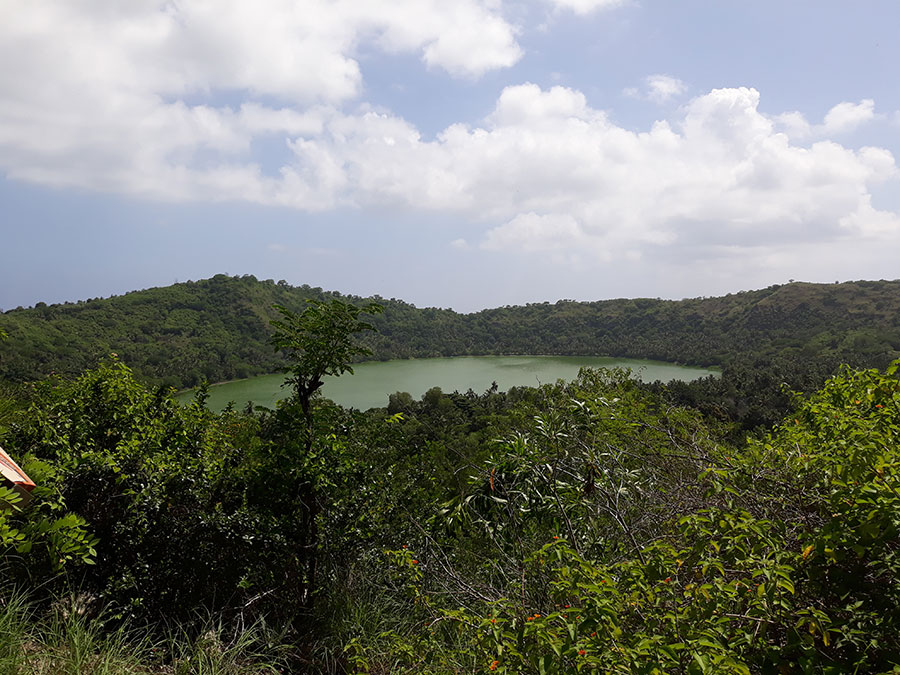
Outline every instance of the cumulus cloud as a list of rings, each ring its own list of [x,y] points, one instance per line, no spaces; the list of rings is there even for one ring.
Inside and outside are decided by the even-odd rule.
[[[629,97],[647,100],[659,104],[665,103],[687,92],[687,85],[680,79],[664,74],[653,74],[644,79],[644,88],[630,87],[625,89],[623,93]]]
[[[522,55],[514,29],[488,0],[371,0],[363,3],[356,0],[273,0],[263,5],[233,0],[133,0],[127,3],[50,0],[19,5],[0,22],[0,61],[16,66],[0,69],[0,166],[14,178],[170,197],[220,193],[236,181],[259,174],[258,169],[231,158],[247,152],[257,134],[281,134],[288,138],[317,133],[324,115],[360,95],[363,79],[355,55],[361,44],[392,53],[416,53],[429,68],[442,69],[455,76],[472,77],[514,64]],[[217,165],[197,173],[198,157],[209,163],[214,152]],[[272,188],[259,184],[255,189],[263,195]]]
[[[718,89],[692,99],[670,117],[638,131],[616,124],[578,90],[525,83],[503,88],[491,112],[478,124],[453,124],[428,139],[407,119],[357,103],[362,80],[355,54],[362,47],[417,54],[427,66],[466,78],[513,64],[521,55],[513,27],[502,18],[496,0],[377,0],[307,0],[301,11],[292,0],[274,0],[263,7],[235,0],[187,0],[177,3],[137,0],[127,3],[50,0],[23,4],[0,27],[0,59],[17,67],[0,69],[0,164],[10,177],[52,185],[69,185],[174,200],[241,200],[311,211],[353,207],[448,213],[484,226],[485,235],[470,242],[487,250],[549,252],[563,260],[648,256],[662,247],[750,247],[768,244],[886,237],[899,229],[898,214],[878,208],[872,201],[872,187],[899,177],[894,157],[884,148],[848,149],[830,137],[854,129],[874,117],[874,102],[839,103],[815,126],[797,112],[771,117],[759,112],[759,92],[745,88]],[[686,92],[685,84],[671,76],[648,77],[642,96],[663,102]],[[284,158],[274,169],[253,163],[253,147],[261,138],[281,144]],[[610,3],[571,0],[569,9],[597,9]]]
[[[686,83],[677,78],[666,75],[658,74],[647,77],[647,85],[649,90],[648,97],[652,100],[660,103],[665,102],[676,96],[683,94],[687,89]]]
[[[875,118],[874,107],[874,99],[865,99],[858,104],[843,102],[833,107],[824,117],[823,130],[825,134],[837,134],[855,130],[859,126]]]
[[[522,249],[528,251],[549,251],[569,248],[584,236],[577,219],[568,214],[550,214],[540,215],[533,212],[518,215],[507,223],[491,230],[487,235],[482,245],[484,249],[495,250]]]
[[[451,125],[433,140],[424,140],[410,123],[385,113],[343,117],[331,123],[315,145],[333,164],[343,166],[350,180],[331,196],[335,203],[454,212],[489,225],[482,247],[494,250],[550,251],[566,248],[590,255],[630,253],[662,246],[729,245],[746,246],[881,235],[898,229],[897,215],[871,206],[871,188],[899,176],[892,153],[880,148],[849,149],[833,141],[819,141],[808,147],[794,145],[759,108],[759,92],[745,88],[714,90],[689,102],[677,119],[657,122],[645,131],[632,131],[612,123],[604,112],[590,107],[582,93],[559,86],[546,90],[530,83],[506,88],[482,126]]]
[[[831,108],[825,116],[822,123],[813,125],[808,122],[804,115],[796,111],[781,114],[774,119],[784,131],[796,139],[823,138],[852,132],[866,123],[876,119],[874,99],[864,99],[858,103],[842,102]]]

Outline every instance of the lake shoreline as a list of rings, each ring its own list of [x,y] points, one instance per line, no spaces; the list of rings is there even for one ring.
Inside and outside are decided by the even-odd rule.
[[[386,407],[390,393],[406,392],[417,398],[435,386],[445,391],[487,391],[495,382],[503,392],[519,386],[533,387],[557,381],[574,379],[581,368],[629,368],[636,378],[647,382],[679,380],[688,381],[709,376],[720,377],[720,368],[703,368],[647,359],[628,359],[604,356],[521,355],[471,355],[452,357],[422,357],[382,361],[372,360],[354,364],[355,374],[329,378],[322,391],[323,395],[344,406],[363,410]],[[289,373],[279,372],[211,384],[207,404],[210,409],[222,410],[231,400],[238,409],[249,403],[271,407],[288,395],[282,386]],[[197,388],[180,391],[177,395],[180,400],[188,402]]]
[[[642,359],[605,355],[552,354],[501,353],[499,354],[484,354],[474,355],[466,354],[450,356],[426,357],[412,357],[392,359],[370,359],[353,363],[351,367],[363,364],[419,361],[439,359],[482,358],[502,357],[519,358],[533,357],[542,358],[555,358],[559,357],[570,358],[601,358],[618,359],[634,361],[645,361],[655,363],[664,363],[679,367],[703,369],[721,373],[722,366],[718,364],[698,364],[676,361],[660,361],[653,359]],[[210,388],[222,385],[251,380],[260,377],[266,377],[280,374],[280,370],[275,372],[263,373],[247,377],[224,380],[208,383]],[[197,386],[175,391],[177,396],[196,390]],[[289,374],[286,369],[283,374]]]

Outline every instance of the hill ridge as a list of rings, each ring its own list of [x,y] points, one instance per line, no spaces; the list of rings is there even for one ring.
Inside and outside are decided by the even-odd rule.
[[[24,382],[53,374],[76,375],[113,353],[149,382],[180,387],[277,371],[284,364],[268,344],[268,319],[274,318],[273,302],[299,311],[307,298],[340,298],[352,302],[378,301],[386,307],[383,315],[372,318],[380,333],[363,338],[378,359],[486,354],[591,354],[656,359],[701,366],[724,365],[746,356],[838,359],[857,365],[883,366],[900,355],[900,281],[861,281],[826,284],[798,282],[718,296],[668,300],[648,298],[623,298],[585,302],[569,300],[500,307],[465,313],[434,307],[419,308],[403,300],[358,296],[244,276],[217,275],[207,279],[145,289],[105,298],[11,310],[0,315],[0,328],[11,336],[0,348],[0,378]]]

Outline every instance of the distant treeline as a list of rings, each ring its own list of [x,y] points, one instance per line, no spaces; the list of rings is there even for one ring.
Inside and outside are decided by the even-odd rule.
[[[464,315],[447,309],[419,308],[400,300],[351,296],[252,277],[218,275],[210,279],[145,290],[114,297],[7,311],[0,315],[0,328],[11,336],[0,348],[0,379],[31,382],[54,373],[66,376],[79,374],[113,353],[147,383],[186,387],[278,371],[284,364],[268,343],[274,303],[299,311],[307,298],[333,297],[361,303],[375,300],[384,306],[384,314],[371,319],[379,331],[364,338],[375,359],[469,355],[520,354],[597,355],[654,359],[694,365],[718,365],[731,369],[756,368],[759,363],[803,363],[818,371],[830,371],[836,363],[882,367],[900,355],[900,281],[864,281],[835,284],[793,283],[719,297],[681,300],[625,299],[590,302],[563,301],[504,307]]]

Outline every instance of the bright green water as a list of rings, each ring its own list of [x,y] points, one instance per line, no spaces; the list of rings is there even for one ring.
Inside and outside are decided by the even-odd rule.
[[[346,374],[338,378],[328,378],[322,390],[325,396],[344,406],[362,409],[387,406],[389,394],[399,391],[408,392],[417,398],[435,385],[445,392],[473,390],[481,394],[496,381],[501,391],[516,386],[534,386],[544,383],[574,379],[581,367],[620,367],[632,369],[634,375],[645,381],[691,380],[718,373],[707,369],[674,365],[662,362],[600,357],[521,356],[485,356],[398,360],[382,362],[367,362],[354,365],[354,375]],[[221,410],[232,400],[239,410],[250,400],[256,405],[274,407],[278,399],[286,397],[290,390],[281,387],[285,375],[277,374],[232,381],[211,386],[207,405],[213,410]],[[190,400],[193,392],[184,392],[179,397],[185,401]]]

